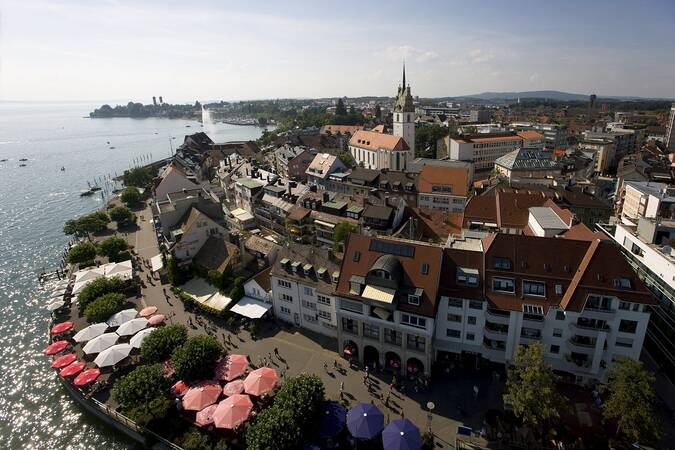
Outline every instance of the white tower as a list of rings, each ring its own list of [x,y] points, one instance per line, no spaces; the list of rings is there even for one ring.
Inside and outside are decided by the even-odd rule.
[[[405,70],[405,63],[403,66],[403,74],[402,85],[398,87],[398,92],[393,111],[393,135],[402,137],[410,149],[407,153],[405,167],[407,168],[409,163],[415,156],[415,111],[410,86],[406,85]]]

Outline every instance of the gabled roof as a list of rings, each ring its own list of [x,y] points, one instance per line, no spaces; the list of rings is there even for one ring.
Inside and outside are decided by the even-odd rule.
[[[382,149],[390,151],[406,151],[410,149],[402,137],[370,131],[360,130],[355,133],[350,140],[349,145],[370,150],[378,150]]]
[[[237,246],[226,241],[222,237],[216,236],[210,236],[199,250],[193,259],[195,263],[209,270],[216,270],[221,272],[235,260],[238,258],[239,250]]]
[[[421,193],[433,193],[442,194],[442,192],[437,192],[433,191],[433,186],[449,186],[451,190],[447,195],[466,196],[468,191],[468,183],[469,175],[468,170],[464,168],[427,165],[421,169],[417,183],[417,190]]]
[[[328,124],[321,127],[320,134],[353,134],[358,131],[365,128],[361,125],[340,125]]]
[[[184,234],[188,232],[199,220],[203,219],[207,220],[220,227],[213,219],[194,206],[191,206],[185,213],[177,225],[182,230]]]
[[[553,170],[561,168],[561,164],[553,160],[551,152],[539,149],[523,148],[519,148],[496,159],[495,164],[510,170],[529,170],[533,171],[542,170]]]
[[[271,279],[270,277],[271,267],[267,267],[253,276],[250,280],[254,280],[259,286],[267,292],[271,291]]]

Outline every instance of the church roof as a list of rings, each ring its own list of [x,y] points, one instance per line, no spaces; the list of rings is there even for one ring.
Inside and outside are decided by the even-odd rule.
[[[360,130],[355,133],[350,140],[349,145],[370,150],[376,150],[383,149],[391,151],[406,151],[410,149],[409,147],[402,137],[392,135],[369,131]]]
[[[406,85],[405,72],[405,64],[403,67],[403,73],[402,86],[399,86],[398,92],[393,111],[396,112],[414,112],[413,98],[412,98],[410,86]]]

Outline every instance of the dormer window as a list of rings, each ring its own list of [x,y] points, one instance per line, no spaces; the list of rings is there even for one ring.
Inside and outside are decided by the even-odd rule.
[[[493,257],[493,267],[498,270],[511,270],[512,267],[510,259],[503,257]]]
[[[391,280],[392,278],[390,273],[384,270],[376,270],[372,272],[373,275],[379,278],[387,280]]]
[[[416,306],[419,306],[420,304],[420,297],[417,295],[413,294],[409,294],[408,297],[408,304]]]
[[[334,271],[331,276],[332,282],[336,284],[339,282],[339,278],[340,274],[338,271]]]
[[[423,275],[427,275],[429,272],[429,264],[425,263],[422,263],[421,268],[421,272]]]
[[[359,262],[361,256],[361,252],[357,250],[353,252],[352,260],[355,262]]]
[[[631,289],[631,283],[629,279],[627,278],[617,278],[615,279],[614,280],[614,286],[615,288],[624,289]]]
[[[478,270],[472,268],[458,267],[457,269],[456,280],[457,284],[464,285],[473,286],[477,286],[479,282]]]

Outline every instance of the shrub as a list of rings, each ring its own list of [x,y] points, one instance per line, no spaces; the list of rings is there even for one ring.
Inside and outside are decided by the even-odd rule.
[[[111,220],[115,221],[119,227],[131,224],[136,222],[136,217],[130,209],[125,206],[115,206],[109,212]]]
[[[245,279],[242,277],[237,277],[234,282],[234,285],[230,291],[229,296],[234,301],[239,301],[244,295],[244,289],[243,284],[245,283]]]
[[[90,321],[97,322],[101,322],[106,321],[109,317],[118,312],[121,311],[124,305],[126,297],[122,294],[118,293],[110,293],[97,298],[88,304],[84,310],[84,314]]]
[[[141,348],[141,355],[144,361],[151,363],[156,363],[161,362],[169,358],[175,349],[183,345],[187,339],[187,330],[184,325],[176,324],[158,328],[150,333],[143,341]]]
[[[91,302],[97,298],[109,293],[122,291],[124,287],[124,282],[118,277],[107,278],[103,277],[99,277],[92,281],[83,288],[77,296],[80,306],[85,307]]]
[[[129,248],[127,241],[121,237],[114,236],[108,238],[104,240],[99,244],[98,251],[100,255],[108,257],[111,261],[115,261],[118,259],[118,255]]]
[[[123,182],[125,186],[145,187],[149,186],[153,178],[152,174],[148,168],[144,167],[138,167],[128,170],[126,170],[123,175]]]
[[[66,235],[86,236],[90,233],[93,233],[105,230],[110,220],[106,213],[100,211],[95,212],[78,218],[69,220],[65,222],[63,230]]]
[[[67,257],[67,262],[73,264],[77,264],[87,262],[94,260],[96,253],[96,248],[93,243],[87,242],[83,242],[77,244],[70,248]]]
[[[120,195],[120,199],[127,207],[131,208],[139,206],[141,203],[141,195],[139,190],[135,187],[129,186],[124,189]]]
[[[223,347],[216,339],[210,336],[203,335],[199,336],[190,337],[183,346],[177,348],[173,353],[171,359],[177,375],[180,379],[187,381],[195,381],[205,379],[213,376],[213,372],[218,361],[223,354]]]
[[[171,405],[171,401],[167,398],[168,382],[164,375],[164,371],[161,365],[145,365],[138,367],[116,382],[113,389],[113,397],[123,411],[132,419],[141,424],[146,424],[153,420],[165,417]]]
[[[170,282],[172,286],[179,286],[183,284],[188,278],[189,274],[187,270],[178,266],[178,262],[175,256],[171,255],[168,259],[167,268],[167,275]]]

